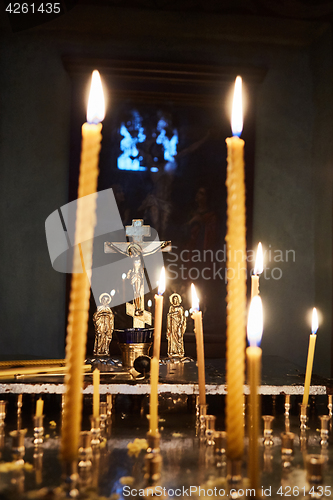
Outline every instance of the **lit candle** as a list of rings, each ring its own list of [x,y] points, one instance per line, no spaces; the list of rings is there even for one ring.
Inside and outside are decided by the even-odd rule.
[[[192,282],[191,286],[192,298],[192,312],[191,317],[194,321],[194,328],[196,339],[197,360],[198,370],[199,396],[199,405],[206,405],[205,373],[205,364],[204,351],[203,332],[202,317],[202,313],[199,309],[199,300],[197,296],[194,284]]]
[[[95,418],[99,417],[100,413],[100,408],[99,410],[100,404],[100,396],[99,392],[100,380],[100,372],[96,367],[93,372],[93,417]]]
[[[227,452],[230,459],[241,459],[243,455],[244,444],[243,389],[245,374],[246,320],[246,242],[245,209],[244,156],[244,141],[237,136],[241,134],[243,124],[241,100],[242,94],[242,78],[236,77],[232,117],[232,125],[233,137],[226,139],[228,156],[227,157],[227,233],[226,237],[227,249],[227,328],[226,351],[226,379],[227,387],[226,410]]]
[[[82,143],[78,195],[78,203],[76,217],[75,242],[73,261],[73,271],[71,285],[69,311],[66,344],[66,368],[64,406],[62,426],[61,455],[63,460],[70,463],[76,460],[78,452],[79,434],[81,429],[83,368],[85,356],[90,298],[90,284],[86,273],[76,271],[80,269],[91,271],[92,263],[92,250],[96,213],[96,206],[99,152],[101,145],[101,122],[104,117],[104,100],[102,87],[98,71],[93,71],[92,80],[87,112],[87,122],[82,127]],[[88,202],[80,204],[80,198],[95,193],[95,196],[90,196]],[[85,242],[85,254],[84,263],[80,242]]]
[[[40,398],[37,400],[36,407],[36,416],[42,416],[43,414],[43,412],[44,402],[42,398]]]
[[[155,437],[158,433],[158,388],[159,366],[159,359],[155,357],[151,358],[150,371],[150,409],[149,428],[149,432]]]
[[[303,397],[302,404],[303,405],[307,406],[308,402],[310,386],[312,373],[313,363],[315,348],[318,326],[318,317],[316,308],[313,308],[312,319],[312,332],[309,337],[309,343],[307,360],[305,380]]]
[[[155,307],[154,330],[154,337],[153,352],[153,356],[159,360],[160,356],[161,334],[162,324],[163,302],[163,294],[165,290],[165,269],[166,268],[162,267],[160,277],[158,289],[158,294],[155,294]]]
[[[257,495],[259,488],[259,455],[258,444],[260,403],[259,405],[258,386],[260,385],[261,371],[261,363],[262,351],[259,346],[261,341],[263,326],[262,304],[260,296],[257,296],[252,299],[249,312],[247,333],[248,335],[248,341],[250,345],[246,350],[248,381],[250,390],[249,401],[249,417],[248,422],[249,442],[248,465],[248,474],[250,482],[250,487],[255,490]]]
[[[255,265],[254,269],[254,273],[251,277],[251,299],[255,298],[254,297],[259,295],[259,276],[263,271],[263,256],[262,245],[259,241],[256,257]]]

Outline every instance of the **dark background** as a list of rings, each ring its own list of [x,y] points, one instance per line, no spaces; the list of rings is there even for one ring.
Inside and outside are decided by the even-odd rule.
[[[224,206],[225,202],[222,192],[226,165],[224,139],[231,133],[227,129],[232,81],[237,73],[243,74],[245,83],[245,104],[244,133],[247,155],[247,180],[254,187],[249,189],[249,248],[255,249],[260,239],[267,252],[295,250],[295,260],[277,262],[266,260],[267,274],[259,280],[265,313],[265,328],[262,345],[264,355],[275,354],[305,366],[309,330],[308,313],[315,304],[322,315],[316,348],[315,371],[325,375],[330,374],[332,324],[332,56],[332,2],[305,1],[167,1],[122,1],[62,3],[62,14],[33,24],[29,18],[8,16],[3,2],[0,10],[1,46],[0,59],[1,69],[0,161],[1,167],[0,198],[2,212],[0,254],[2,258],[1,277],[1,352],[3,357],[63,357],[66,316],[66,276],[54,271],[51,266],[45,239],[44,222],[49,215],[72,198],[79,161],[80,126],[85,120],[86,97],[91,65],[99,69],[106,85],[108,105],[105,130],[112,130],[111,122],[120,100],[141,98],[147,87],[147,78],[138,88],[138,81],[148,68],[150,98],[160,91],[151,69],[162,64],[180,67],[190,66],[216,68],[209,73],[209,84],[199,81],[200,92],[186,104],[190,108],[205,92],[209,94],[201,108],[214,110],[212,123],[217,124],[215,165],[221,164],[213,190],[213,205]],[[203,150],[195,155],[199,172],[187,197],[179,201],[190,213],[192,194],[201,181],[199,170],[211,153]],[[216,327],[216,346],[223,346],[225,297],[217,296],[221,321]],[[281,270],[280,279],[274,279],[270,273],[275,266]],[[185,83],[182,94],[194,93],[194,86]],[[218,168],[209,162],[202,166],[206,180],[209,168]],[[101,164],[103,170],[108,150],[103,145]],[[120,71],[123,67],[140,69],[135,80],[132,70]],[[183,175],[177,185],[183,194]],[[181,169],[190,168],[190,159]],[[221,204],[215,197],[221,192]],[[215,346],[212,336],[207,342]]]

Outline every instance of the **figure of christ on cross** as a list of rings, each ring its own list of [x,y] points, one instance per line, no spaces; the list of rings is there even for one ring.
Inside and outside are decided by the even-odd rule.
[[[134,299],[133,303],[126,303],[126,314],[133,317],[133,328],[144,328],[145,324],[152,325],[152,320],[151,313],[145,310],[144,305],[144,257],[154,254],[159,251],[167,252],[171,250],[171,242],[167,241],[162,242],[158,241],[143,241],[143,238],[151,236],[151,227],[148,225],[144,225],[142,219],[133,219],[131,226],[126,226],[126,236],[132,238],[132,242],[116,242],[118,243],[108,242],[104,242],[104,253],[119,253],[128,257],[129,255],[133,260],[133,268],[128,272],[126,277],[130,280],[133,287]]]

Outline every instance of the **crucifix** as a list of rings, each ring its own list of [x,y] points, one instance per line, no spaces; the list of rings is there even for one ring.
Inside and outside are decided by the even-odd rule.
[[[132,226],[126,226],[126,236],[132,238],[132,242],[119,242],[115,243],[109,242],[104,242],[104,253],[119,253],[128,257],[129,255],[133,260],[133,269],[129,270],[126,276],[130,280],[133,287],[134,295],[134,299],[133,303],[126,302],[126,314],[133,317],[133,328],[144,328],[146,324],[151,325],[152,321],[151,313],[145,310],[144,305],[144,264],[143,257],[151,255],[159,251],[167,252],[171,250],[171,241],[166,241],[162,242],[158,241],[143,241],[143,238],[151,236],[151,227],[148,225],[144,225],[142,219],[132,219]]]

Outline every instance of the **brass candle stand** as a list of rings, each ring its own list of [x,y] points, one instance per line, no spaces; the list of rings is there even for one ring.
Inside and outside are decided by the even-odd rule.
[[[83,431],[80,433],[79,456],[79,461],[78,465],[80,490],[85,489],[89,487],[92,481],[92,462],[93,454],[91,444],[91,431]]]
[[[196,423],[196,435],[200,437],[200,439],[205,439],[206,423],[206,417],[208,408],[208,404],[200,404],[198,405],[197,406],[197,418],[198,416]]]
[[[306,462],[307,478],[309,494],[310,498],[321,498],[322,496],[318,490],[318,487],[322,485],[323,479],[323,474],[324,458],[320,455],[313,454],[306,456]]]
[[[227,482],[230,493],[231,489],[233,492],[229,496],[234,500],[240,498],[238,492],[242,487],[243,482],[242,473],[242,459],[228,459],[227,464]]]
[[[206,415],[205,418],[205,437],[207,446],[213,446],[214,444],[215,424],[216,420],[216,416],[212,415]]]
[[[103,436],[105,435],[106,427],[106,422],[108,417],[107,414],[107,402],[100,402],[100,427],[101,435]]]
[[[290,468],[293,459],[294,449],[294,442],[295,434],[291,432],[282,432],[281,435],[281,455],[282,465],[285,470]]]
[[[27,432],[27,429],[18,429],[9,433],[12,438],[12,457],[16,464],[17,468],[13,472],[12,481],[11,481],[16,491],[19,495],[23,495],[24,489],[25,477],[23,468],[24,464],[25,446],[25,436]]]
[[[263,433],[264,437],[264,441],[263,442],[264,446],[272,446],[274,443],[272,436],[273,435],[272,424],[274,420],[275,417],[270,415],[263,415],[262,418],[264,422],[264,429]]]
[[[144,477],[146,486],[150,486],[155,485],[160,479],[161,475],[162,461],[162,457],[160,453],[160,433],[152,434],[149,431],[146,435],[148,444],[147,452],[145,456],[145,473]]]
[[[43,423],[44,415],[38,415],[40,416],[35,415],[33,418],[34,422],[34,446],[39,446],[43,444],[44,436],[44,430]]]
[[[330,420],[331,420],[329,415],[323,415],[319,417],[321,422],[320,439],[321,437],[320,445],[323,446],[327,446],[328,444],[329,434]]]
[[[307,415],[308,405],[305,405],[301,404],[300,407],[300,427],[301,431],[305,431],[307,427],[307,419],[308,419]]]
[[[90,416],[91,428],[91,445],[93,448],[99,446],[100,444],[100,436],[101,432],[100,425],[100,417],[95,417],[92,415]]]
[[[44,452],[43,447],[38,445],[39,446],[35,446],[33,456],[33,460],[35,473],[35,477],[36,485],[40,485],[42,482],[43,459],[43,456]]]
[[[0,427],[2,427],[5,425],[6,411],[7,401],[1,400],[0,403]]]
[[[226,467],[226,461],[227,439],[227,433],[224,431],[215,431],[214,436],[214,443],[215,461],[216,467],[219,468],[225,469]]]

